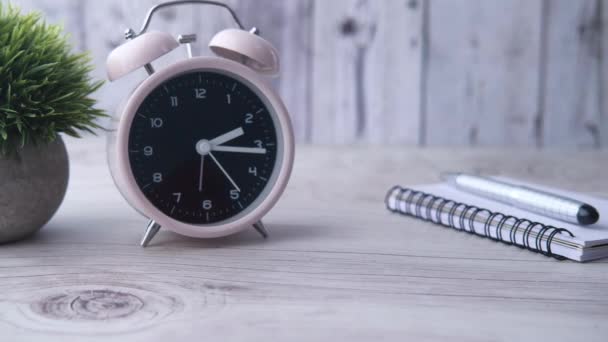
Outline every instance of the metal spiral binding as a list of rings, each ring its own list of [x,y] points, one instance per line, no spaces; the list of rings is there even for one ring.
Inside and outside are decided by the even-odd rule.
[[[557,234],[566,233],[572,237],[574,236],[569,230],[531,221],[526,219],[521,219],[498,212],[494,212],[423,192],[397,186],[389,190],[385,199],[386,206],[389,211],[417,218],[496,241],[526,249],[561,260],[566,258],[552,253],[551,248],[552,241]],[[475,222],[480,222],[483,226],[483,231],[475,230]],[[486,213],[485,221],[475,221],[482,213]],[[503,229],[509,229],[508,239],[503,237]],[[517,232],[523,230],[521,240],[517,240]],[[537,234],[532,245],[530,238],[533,233]],[[396,198],[394,206],[389,205],[392,197]],[[447,223],[442,215],[447,213]],[[431,214],[435,209],[435,215]]]

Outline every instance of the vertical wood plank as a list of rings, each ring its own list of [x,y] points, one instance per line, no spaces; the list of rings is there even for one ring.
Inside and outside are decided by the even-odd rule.
[[[375,34],[375,38],[369,47],[367,64],[363,66],[365,70],[364,89],[366,100],[364,111],[365,127],[364,140],[374,143],[405,144],[414,145],[419,143],[420,137],[421,114],[420,109],[421,91],[422,41],[423,8],[425,0],[409,0],[407,1],[384,1],[382,6],[378,6],[378,23]]]
[[[332,2],[316,1],[314,12],[314,42],[312,80],[313,93],[312,104],[312,141],[319,143],[351,143],[359,140],[372,141],[401,141],[416,142],[418,138],[419,108],[419,76],[420,54],[418,46],[421,24],[418,1],[386,1],[349,0]]]
[[[238,12],[247,28],[255,26],[260,30],[262,36],[271,42],[279,52],[281,60],[281,71],[280,78],[273,80],[289,111],[292,118],[296,140],[302,142],[310,141],[310,96],[311,86],[310,81],[311,37],[313,0],[292,0],[280,1],[270,0],[248,1],[239,1],[237,8]]]
[[[312,46],[313,12],[314,4],[313,0],[290,0],[283,2],[285,6],[284,11],[284,20],[285,24],[282,33],[281,55],[282,67],[280,89],[280,93],[290,112],[293,122],[297,141],[306,142],[311,142],[311,128],[312,112],[311,108],[312,88]]]
[[[554,0],[545,2],[546,52],[545,66],[546,74],[544,94],[542,142],[546,146],[558,147],[563,146],[576,146],[599,147],[600,143],[599,133],[600,107],[600,65],[601,49],[600,24],[601,16],[599,0],[582,0],[576,1]]]
[[[541,1],[516,0],[508,1],[431,1],[429,5],[429,23],[426,101],[426,135],[429,145],[520,145],[529,146],[537,143],[536,119],[538,115]]]
[[[356,141],[357,129],[356,76],[357,68],[354,57],[356,53],[358,45],[365,45],[369,36],[369,28],[363,29],[353,17],[357,2],[353,0],[345,1],[316,1],[313,15],[315,24],[313,35],[313,71],[312,126],[312,141],[316,143],[343,143]],[[358,39],[354,37],[363,37]]]

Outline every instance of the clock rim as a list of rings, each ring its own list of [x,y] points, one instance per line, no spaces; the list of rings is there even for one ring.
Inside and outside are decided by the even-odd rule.
[[[120,111],[120,120],[117,126],[115,151],[117,164],[115,168],[117,185],[125,190],[120,192],[133,207],[145,216],[154,221],[163,227],[183,235],[202,238],[210,238],[230,235],[248,228],[261,219],[276,203],[284,191],[291,173],[293,164],[295,147],[292,127],[287,109],[278,95],[264,79],[254,71],[236,62],[216,57],[196,57],[177,62],[153,74],[142,82],[133,92]],[[235,78],[249,87],[263,99],[270,112],[274,111],[276,122],[277,140],[282,142],[282,152],[277,147],[277,159],[275,164],[280,163],[274,185],[268,183],[265,187],[271,187],[263,199],[254,208],[255,201],[250,205],[251,209],[235,220],[208,224],[192,224],[179,221],[165,214],[150,202],[137,184],[131,170],[128,151],[128,139],[130,127],[138,109],[145,99],[157,86],[170,79],[182,74],[197,71],[217,72]],[[277,172],[277,165],[272,172]],[[264,195],[265,189],[260,195]]]

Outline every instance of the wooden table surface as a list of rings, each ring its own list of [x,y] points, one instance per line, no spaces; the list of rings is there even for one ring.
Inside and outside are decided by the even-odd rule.
[[[410,184],[435,181],[442,170],[482,170],[603,195],[608,194],[608,153],[521,150],[415,149],[392,147],[298,147],[293,177],[283,198],[265,219],[271,238],[263,241],[253,229],[230,237],[208,240],[185,238],[163,229],[146,250],[137,246],[147,221],[127,205],[113,185],[105,163],[104,141],[100,138],[67,141],[71,160],[71,179],[65,202],[51,222],[37,236],[22,242],[0,246],[0,341],[204,341],[264,340],[337,341],[390,340],[394,341],[461,340],[608,341],[608,260],[582,264],[554,259],[386,212],[382,200],[388,188],[395,183]]]

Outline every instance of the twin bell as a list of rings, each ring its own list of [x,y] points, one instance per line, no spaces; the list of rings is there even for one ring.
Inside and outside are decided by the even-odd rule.
[[[196,40],[196,34],[180,35],[177,39],[167,32],[155,31],[146,32],[132,38],[133,32],[127,31],[127,42],[113,50],[109,55],[106,62],[108,79],[114,81],[140,68],[144,67],[150,75],[154,72],[151,63],[157,59],[184,44],[188,47],[189,57],[192,57],[190,44]],[[238,29],[226,29],[215,34],[208,45],[210,49],[216,56],[234,61],[243,64],[261,74],[273,77],[279,73],[280,65],[277,51],[268,41],[260,37],[257,33],[257,28],[249,31]]]

